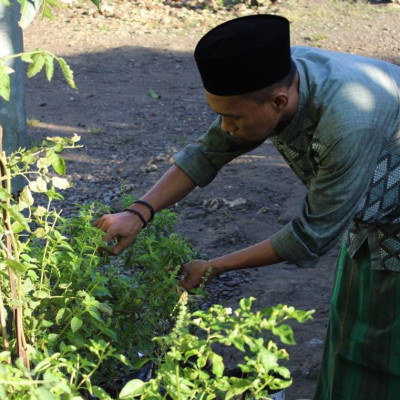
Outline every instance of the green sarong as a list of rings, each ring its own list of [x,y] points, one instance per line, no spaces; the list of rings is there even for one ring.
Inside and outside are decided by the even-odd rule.
[[[391,271],[371,270],[369,248],[365,242],[355,256],[350,258],[343,244],[339,257],[331,303],[329,323],[322,362],[314,400],[400,400],[400,273]]]

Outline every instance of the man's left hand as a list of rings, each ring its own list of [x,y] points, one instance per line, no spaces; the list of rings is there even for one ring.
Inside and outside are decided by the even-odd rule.
[[[200,260],[195,260],[190,263],[184,265],[181,270],[181,274],[183,275],[183,279],[180,281],[180,285],[186,289],[186,290],[190,290],[199,286],[204,282],[206,284],[217,275],[216,271],[213,268],[208,261]]]

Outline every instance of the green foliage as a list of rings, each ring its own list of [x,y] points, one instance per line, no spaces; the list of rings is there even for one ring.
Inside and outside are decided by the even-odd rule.
[[[29,78],[33,77],[45,69],[46,77],[49,81],[52,79],[54,72],[54,63],[57,62],[62,72],[65,79],[71,88],[77,89],[74,81],[73,72],[69,65],[67,63],[62,57],[58,57],[48,51],[37,49],[36,51],[17,54],[0,58],[0,96],[9,102],[10,96],[10,75],[15,71],[5,63],[9,60],[19,57],[28,64],[27,75]]]
[[[41,19],[47,18],[53,20],[54,18],[53,9],[58,8],[61,6],[58,0],[18,0],[21,6],[21,17],[19,23],[20,27],[24,29],[30,25],[33,21],[38,13],[41,11]],[[89,0],[99,8],[100,0]],[[7,5],[8,0],[1,0]]]
[[[19,0],[19,2],[21,6],[21,18],[19,24],[23,29],[27,27],[34,19],[36,15],[39,11],[43,3],[43,0]]]
[[[0,64],[0,96],[6,100],[7,101],[9,101],[10,95],[10,79],[9,75],[14,72],[14,70],[6,65],[4,64]]]
[[[208,310],[189,313],[184,297],[180,305],[180,311],[174,328],[170,334],[155,339],[164,350],[156,362],[157,368],[155,377],[147,382],[135,379],[127,383],[120,393],[120,398],[161,399],[168,395],[171,399],[209,399],[218,398],[227,400],[243,395],[256,399],[266,399],[271,390],[282,390],[292,383],[289,370],[279,363],[288,358],[287,350],[279,348],[273,340],[274,336],[278,337],[282,343],[290,345],[295,344],[291,327],[284,322],[291,318],[302,323],[311,318],[313,311],[302,311],[283,305],[267,308],[260,311],[252,311],[253,298],[245,298],[240,301],[240,307],[234,311],[216,304]],[[217,346],[234,347],[242,356],[242,362],[238,364],[238,374],[226,371],[223,356],[215,351]]]
[[[79,136],[47,138],[40,147],[27,150],[21,149],[6,157],[4,152],[0,155],[1,177],[0,197],[2,212],[0,216],[0,323],[2,331],[3,348],[0,354],[0,399],[81,399],[89,393],[103,399],[111,399],[118,394],[113,389],[117,381],[131,370],[150,362],[156,366],[156,374],[150,381],[132,380],[121,391],[120,398],[162,399],[167,395],[174,399],[205,398],[233,398],[245,393],[256,399],[267,396],[269,390],[281,389],[291,384],[290,373],[279,361],[289,358],[286,350],[278,348],[272,337],[278,337],[283,344],[294,344],[292,328],[284,322],[292,318],[302,323],[311,317],[311,312],[306,312],[282,305],[257,311],[252,310],[253,298],[241,300],[239,309],[234,312],[217,304],[206,311],[188,310],[189,295],[178,287],[180,266],[197,256],[185,237],[175,232],[175,215],[167,210],[159,213],[123,254],[111,257],[105,250],[107,246],[102,239],[104,233],[93,226],[93,221],[108,210],[100,204],[82,206],[77,216],[64,218],[54,205],[62,198],[60,191],[72,185],[64,176],[66,168],[61,150],[77,147]],[[230,375],[226,369],[223,356],[217,352],[216,346],[233,348],[242,356],[238,376]],[[16,199],[11,192],[11,180],[21,176],[27,184]]]
[[[49,138],[38,148],[19,150],[7,157],[3,153],[0,158],[2,169],[0,196],[3,212],[0,216],[0,319],[13,326],[13,307],[17,306],[23,318],[23,345],[34,366],[29,370],[27,360],[17,361],[19,351],[17,327],[12,333],[3,331],[3,359],[15,360],[3,366],[0,381],[0,399],[45,398],[60,398],[63,392],[73,398],[84,390],[110,399],[103,389],[110,388],[129,366],[145,360],[139,358],[139,352],[150,358],[154,352],[156,344],[151,338],[155,335],[165,335],[174,324],[174,309],[179,297],[177,274],[181,265],[194,257],[194,251],[185,238],[174,232],[175,215],[168,211],[159,213],[147,229],[140,233],[134,244],[122,255],[114,257],[99,253],[99,249],[107,246],[102,239],[103,233],[93,226],[94,219],[108,210],[102,205],[83,206],[77,216],[64,218],[54,205],[62,196],[59,191],[70,187],[71,183],[62,175],[66,173],[65,163],[60,154],[61,150],[76,147],[79,136],[69,138]],[[12,196],[10,181],[18,176],[22,177],[27,183],[17,199]]]
[[[41,72],[44,68],[48,82],[52,79],[54,72],[54,62],[58,63],[64,77],[70,87],[76,89],[76,86],[73,75],[73,71],[64,59],[44,50],[36,49],[35,51],[9,55],[0,58],[0,96],[8,102],[10,99],[10,75],[14,73],[14,69],[7,65],[8,61],[15,58],[19,58],[28,64],[27,75],[30,78]],[[42,18],[54,19],[53,9],[61,6],[58,0],[18,0],[21,7],[21,17],[19,23],[20,27],[24,29],[31,24],[37,14],[41,9]],[[99,8],[100,0],[89,0]],[[7,6],[11,5],[9,0],[0,0]]]

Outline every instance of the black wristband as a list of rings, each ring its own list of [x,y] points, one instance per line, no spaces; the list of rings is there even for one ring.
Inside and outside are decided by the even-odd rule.
[[[145,206],[148,208],[151,214],[150,218],[148,222],[149,222],[154,218],[155,212],[152,206],[147,202],[143,200],[137,200],[132,203],[132,204],[136,204],[135,203],[144,205]]]
[[[147,223],[145,219],[141,213],[135,210],[129,208],[125,208],[127,209],[124,209],[124,211],[130,212],[136,215],[140,219],[143,224],[143,227],[141,228],[145,228],[147,225]]]

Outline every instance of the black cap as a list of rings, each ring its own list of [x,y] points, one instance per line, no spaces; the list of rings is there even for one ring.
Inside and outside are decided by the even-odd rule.
[[[291,65],[289,20],[281,16],[261,14],[237,18],[218,25],[203,36],[198,43],[195,49],[194,55],[205,89],[212,94],[224,96],[244,94],[267,87],[285,77],[290,71]]]

